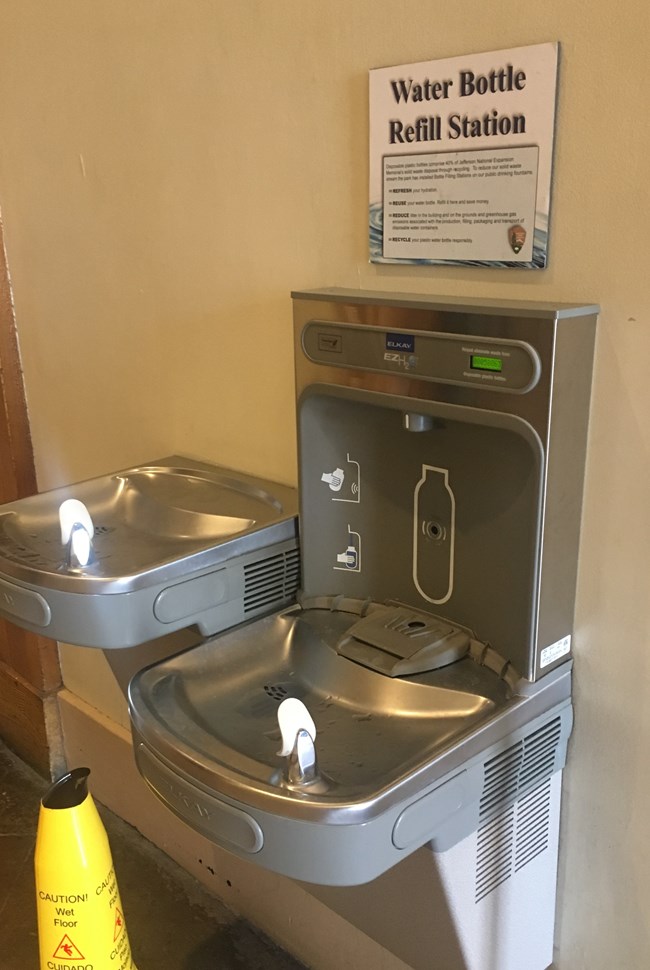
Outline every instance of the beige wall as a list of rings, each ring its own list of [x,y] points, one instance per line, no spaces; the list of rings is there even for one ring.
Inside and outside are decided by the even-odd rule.
[[[646,75],[649,10],[647,2],[574,4],[559,0],[523,7],[509,1],[444,3],[439,0],[331,0],[326,4],[300,0],[146,0],[95,4],[80,0],[4,0],[0,40],[0,189],[40,485],[43,489],[177,450],[287,482],[294,477],[290,288],[332,284],[479,296],[600,302],[603,308],[598,344],[577,614],[576,725],[566,777],[558,965],[563,970],[637,969],[650,959],[650,841],[646,835],[650,805],[650,628],[647,611],[650,571],[650,433],[647,365],[650,349],[647,219],[650,205]],[[562,53],[549,269],[543,272],[368,266],[366,245],[368,68],[557,39]],[[109,701],[111,673],[100,656],[69,650],[65,659],[67,684],[120,719],[118,691]]]

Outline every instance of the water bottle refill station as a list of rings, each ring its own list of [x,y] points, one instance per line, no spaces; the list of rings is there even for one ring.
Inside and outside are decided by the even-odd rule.
[[[175,814],[215,843],[259,865],[324,888],[321,892],[367,894],[379,885],[390,909],[391,882],[412,865],[434,866],[442,895],[430,933],[432,950],[418,960],[391,948],[414,966],[485,970],[544,970],[552,961],[561,779],[572,722],[571,645],[583,476],[597,307],[446,299],[331,289],[294,294],[302,575],[297,602],[282,611],[270,597],[255,614],[233,611],[219,627],[241,625],[137,673],[129,689],[136,761],[149,786]],[[224,565],[224,552],[217,563],[185,562],[161,588],[148,579],[141,612],[158,620],[168,598],[175,623],[189,625],[210,608],[205,576]],[[40,507],[28,525],[19,511],[41,496],[0,510],[0,584],[15,599],[13,587],[50,601],[32,568],[11,559],[8,536],[37,535],[49,516]],[[276,521],[246,532],[247,541],[261,546],[282,517],[276,506]],[[34,629],[32,606],[9,610],[4,614]],[[94,583],[93,595],[119,611],[120,598]],[[295,539],[282,535],[280,555],[296,555]],[[94,565],[60,567],[81,579]],[[407,886],[411,916],[422,886]],[[132,640],[146,625],[134,616]],[[193,610],[182,608],[185,582]],[[108,622],[110,644],[117,647],[115,627]]]

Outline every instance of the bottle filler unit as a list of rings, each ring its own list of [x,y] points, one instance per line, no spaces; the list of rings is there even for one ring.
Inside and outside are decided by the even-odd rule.
[[[137,764],[151,788],[176,814],[216,843],[260,865],[301,880],[373,897],[373,885],[390,898],[390,880],[425,858],[434,864],[441,893],[429,950],[410,965],[455,970],[544,970],[552,959],[561,780],[572,723],[571,685],[573,614],[592,364],[597,307],[444,299],[332,289],[294,294],[301,526],[302,588],[297,605],[229,632],[139,672],[130,685],[130,707]],[[409,883],[409,898],[422,891]]]

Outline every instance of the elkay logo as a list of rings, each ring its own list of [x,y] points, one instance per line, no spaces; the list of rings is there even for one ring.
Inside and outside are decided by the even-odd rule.
[[[386,333],[386,351],[399,351],[413,353],[415,348],[415,339],[414,335],[395,333]]]

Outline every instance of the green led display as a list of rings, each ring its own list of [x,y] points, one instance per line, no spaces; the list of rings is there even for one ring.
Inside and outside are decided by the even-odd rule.
[[[475,355],[471,355],[470,360],[470,365],[471,369],[484,371],[501,372],[502,370],[503,362],[501,358],[495,357]]]

